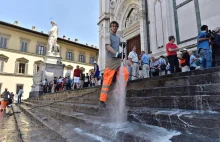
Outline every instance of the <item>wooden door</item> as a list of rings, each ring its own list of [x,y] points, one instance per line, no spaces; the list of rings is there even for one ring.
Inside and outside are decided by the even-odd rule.
[[[139,57],[140,54],[141,56],[141,44],[140,35],[137,36],[127,41],[127,57],[128,55],[131,51],[133,46],[136,46],[137,47],[137,51],[136,51]]]

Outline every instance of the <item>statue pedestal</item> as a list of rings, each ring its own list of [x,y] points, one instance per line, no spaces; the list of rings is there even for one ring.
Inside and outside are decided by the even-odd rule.
[[[32,88],[31,92],[29,94],[29,98],[37,98],[41,95],[43,94],[43,86],[40,84],[36,84],[31,86]]]
[[[63,77],[64,67],[65,66],[61,61],[62,58],[60,57],[46,56],[44,59],[44,63],[41,64],[40,67],[39,71],[34,75],[33,83],[34,81],[34,83],[32,87],[32,91],[30,93],[29,97],[38,97],[43,94],[43,90],[42,81],[46,79],[47,79],[48,83],[50,83],[54,78],[55,77],[59,78],[60,76]]]

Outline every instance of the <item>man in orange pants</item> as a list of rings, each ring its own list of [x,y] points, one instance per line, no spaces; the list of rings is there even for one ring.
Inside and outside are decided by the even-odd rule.
[[[122,43],[120,37],[116,35],[119,25],[116,21],[112,21],[110,24],[110,34],[106,35],[105,39],[106,57],[106,64],[105,62],[106,67],[104,71],[102,89],[101,88],[100,101],[100,105],[103,107],[107,106],[106,105],[105,103],[107,99],[107,94],[108,92],[114,76],[116,72],[119,68],[121,64],[122,60],[122,56],[125,57],[121,54],[123,53],[119,53],[119,49],[120,45],[123,47],[127,46],[126,45],[123,41]],[[124,67],[124,71],[125,81],[127,83],[129,77],[129,73],[126,67]]]

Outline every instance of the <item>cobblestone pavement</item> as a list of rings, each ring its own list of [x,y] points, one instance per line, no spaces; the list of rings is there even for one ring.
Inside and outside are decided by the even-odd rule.
[[[6,112],[1,112],[0,117],[0,142],[21,142],[21,140],[19,136],[19,131],[17,130],[16,123],[13,113],[11,108],[7,108]],[[2,117],[3,113],[4,113],[4,117]]]

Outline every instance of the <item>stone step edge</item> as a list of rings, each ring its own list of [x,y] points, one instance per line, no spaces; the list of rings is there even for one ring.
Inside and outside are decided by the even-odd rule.
[[[57,139],[58,139],[64,142],[67,140],[55,130],[53,129],[48,125],[41,120],[36,116],[35,115],[35,114],[26,109],[21,106],[18,106],[21,110],[23,112],[33,119],[34,121],[39,123],[43,125],[41,126],[44,127],[48,130],[52,132],[56,135],[57,135]]]
[[[90,112],[82,111],[76,111],[75,109],[74,112],[87,114],[88,115],[95,116],[99,115],[97,116],[109,116],[109,114],[105,113],[106,108],[101,108],[97,107],[99,106],[95,107],[91,107],[81,106],[83,108],[87,108],[91,111]],[[51,105],[47,104],[49,105],[45,107],[47,107],[59,109],[62,109],[60,110],[65,109],[71,111],[73,111],[73,109],[71,108],[65,108],[65,107],[60,105],[56,105],[56,103]],[[29,105],[36,105],[36,107],[42,107],[45,105],[38,104],[34,104],[30,102],[23,102],[24,104]],[[111,109],[109,108],[107,108],[107,109]]]
[[[185,132],[193,133],[197,135],[201,135],[205,136],[210,137],[207,133],[209,131],[203,132],[201,132],[197,131],[201,128],[202,129],[211,129],[209,130],[215,129],[219,131],[220,133],[220,127],[211,127],[213,126],[206,127],[211,123],[207,123],[207,122],[211,122],[207,119],[203,118],[208,116],[205,113],[203,117],[200,116],[201,117],[193,118],[194,119],[200,120],[202,119],[203,123],[195,125],[195,123],[190,123],[189,118],[189,117],[183,115],[189,115],[191,118],[190,114],[183,114],[181,115],[177,114],[167,115],[169,114],[157,113],[146,112],[142,111],[142,112],[129,111],[128,114],[128,120],[132,122],[143,123],[144,121],[144,124],[153,125],[166,128],[169,129],[173,129],[178,131]],[[214,134],[212,132],[212,137],[215,138],[220,138],[219,132]],[[218,116],[216,119],[210,120],[213,121],[212,125],[214,125],[214,120],[219,119],[220,117],[220,116]],[[190,129],[199,129],[196,131],[190,132]],[[146,118],[143,121],[142,118],[143,118],[142,115]],[[175,120],[179,119],[178,120],[178,121]],[[217,114],[219,115],[219,113]],[[171,123],[172,121],[172,125]],[[158,123],[155,123],[156,122]]]
[[[15,104],[13,104],[12,103],[11,108],[15,122],[15,126],[18,133],[20,142],[24,142],[22,138],[22,135],[20,130],[18,124],[17,118],[15,114],[16,113],[18,112],[15,112],[14,107]]]
[[[145,81],[153,80],[157,80],[171,78],[185,77],[190,76],[195,76],[199,75],[210,74],[218,72],[220,72],[220,67],[214,67],[210,69],[198,70],[187,72],[182,72],[170,74],[168,75],[158,76],[150,78],[146,78],[135,80],[130,81],[130,83],[132,83],[144,80]]]
[[[51,111],[57,114],[60,114],[64,116],[68,117],[68,121],[70,119],[75,119],[79,121],[85,123],[83,124],[88,124],[92,123],[93,124],[97,127],[97,125],[101,126],[101,124],[97,124],[92,121],[89,120],[84,118],[83,116],[83,118],[76,115],[69,115],[66,113],[61,112],[56,110],[54,110],[50,108],[38,108],[41,109],[45,111],[50,114]],[[121,131],[123,132],[119,132],[120,137],[120,139],[122,134],[123,138],[126,138],[127,135],[128,137],[132,134],[134,133],[125,132]],[[135,137],[138,141],[139,140],[141,139],[142,138],[137,135],[135,135]],[[107,129],[111,129],[111,128],[106,126]],[[70,123],[72,122],[70,121],[69,121]],[[110,138],[105,138],[108,139]]]
[[[43,109],[46,110],[48,111],[46,112],[52,111],[56,113],[59,113],[63,115],[67,116],[71,118],[82,120],[85,122],[89,122],[83,118],[82,118],[75,116],[70,116],[72,115],[69,116],[68,114],[59,112],[56,110],[48,109],[50,110],[46,109]],[[194,135],[198,136],[196,137],[202,137],[210,139],[206,136],[205,136],[197,134],[194,133]],[[189,135],[187,133],[183,132],[182,132],[181,136],[182,134],[185,138],[185,136],[188,137],[187,135]],[[129,133],[125,134],[128,136],[131,134]],[[175,142],[182,142],[180,141],[176,140],[178,141],[172,141]],[[155,126],[157,125],[153,125],[151,126]],[[166,129],[168,128],[162,127]],[[156,126],[159,127],[161,126]],[[151,125],[150,123],[149,125]],[[138,136],[137,137],[138,139]]]

